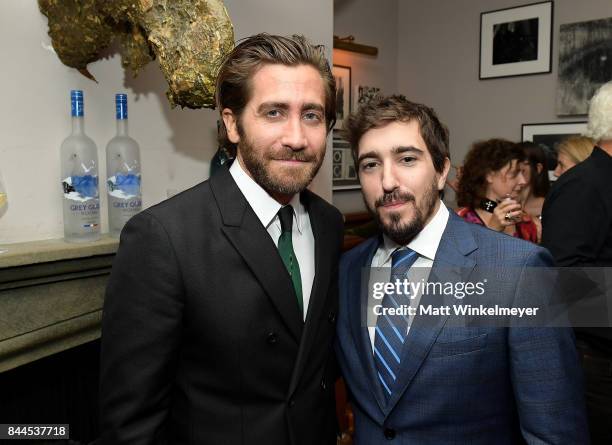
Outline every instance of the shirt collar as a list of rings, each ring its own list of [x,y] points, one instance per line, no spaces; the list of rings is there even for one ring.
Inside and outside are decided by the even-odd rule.
[[[229,170],[238,187],[262,224],[266,229],[272,223],[278,212],[283,206],[273,198],[252,178],[245,172],[237,159],[232,164]],[[289,203],[293,207],[297,230],[301,233],[303,228],[304,219],[307,215],[306,211],[303,205],[300,201],[300,195],[298,193],[294,195]]]
[[[419,255],[434,261],[437,250],[449,218],[449,211],[440,199],[438,210],[429,222],[406,247],[414,251]],[[381,264],[385,264],[390,260],[391,254],[399,248],[403,247],[383,234],[383,244],[379,248],[383,250],[381,258]]]

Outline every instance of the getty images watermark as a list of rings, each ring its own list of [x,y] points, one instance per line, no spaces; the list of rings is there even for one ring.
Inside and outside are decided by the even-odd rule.
[[[372,289],[371,295],[374,300],[378,300],[379,304],[373,304],[372,308],[373,314],[377,316],[386,315],[394,316],[399,315],[411,317],[416,315],[427,316],[444,316],[453,314],[457,316],[516,316],[520,318],[524,316],[536,316],[540,307],[506,307],[496,304],[491,307],[480,304],[476,306],[464,303],[443,305],[425,304],[414,305],[401,302],[408,300],[412,302],[419,296],[434,295],[438,296],[451,297],[457,300],[462,300],[467,296],[485,296],[487,279],[475,282],[429,282],[422,278],[416,282],[405,278],[392,281],[371,283]],[[383,307],[383,300],[387,295],[391,303]]]
[[[381,316],[405,316],[410,322],[438,324],[443,317],[446,326],[478,326],[579,327],[612,327],[612,268],[499,267],[495,268],[455,267],[411,268],[403,279],[391,279],[391,268],[362,268],[360,288],[362,293],[359,301],[363,311],[362,326],[374,327]]]

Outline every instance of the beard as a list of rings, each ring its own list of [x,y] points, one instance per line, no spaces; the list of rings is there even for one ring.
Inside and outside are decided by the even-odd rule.
[[[321,167],[326,150],[315,150],[316,154],[307,154],[302,151],[295,151],[290,148],[284,147],[280,149],[256,150],[253,143],[247,138],[243,138],[239,146],[239,150],[246,168],[256,182],[269,193],[274,193],[288,195],[293,195],[302,191],[309,185]],[[280,166],[273,168],[270,164],[275,160],[289,161],[290,160],[303,162],[299,168],[285,168]]]
[[[406,245],[416,237],[423,229],[426,223],[433,213],[439,196],[439,192],[437,186],[437,180],[435,177],[430,186],[426,191],[420,204],[417,204],[415,196],[408,192],[402,192],[397,189],[390,193],[386,193],[374,202],[374,209],[366,202],[368,209],[385,235],[395,242],[400,245]],[[388,214],[388,220],[384,220],[381,216],[378,210],[381,206],[391,202],[411,202],[414,207],[414,217],[408,221],[402,221],[402,216],[401,212],[392,212]]]

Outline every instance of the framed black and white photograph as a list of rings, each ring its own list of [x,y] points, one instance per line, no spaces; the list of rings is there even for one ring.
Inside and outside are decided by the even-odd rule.
[[[333,134],[332,170],[332,188],[334,191],[359,189],[360,187],[351,149],[349,143],[341,137],[341,131],[334,129]]]
[[[336,123],[334,128],[341,129],[345,118],[351,113],[351,68],[347,66],[333,65],[332,71],[336,85]]]
[[[552,173],[556,167],[557,161],[557,145],[567,137],[581,135],[586,131],[587,122],[582,121],[580,122],[544,123],[522,124],[522,131],[521,139],[523,142],[527,141],[532,142],[542,147],[546,155],[547,163],[546,167],[549,173],[549,179],[553,180],[557,179]]]
[[[480,63],[479,78],[484,79],[525,75],[551,72],[552,37],[553,15],[553,1],[548,1],[510,8],[481,13],[480,32]]]
[[[556,111],[558,116],[579,115],[586,115],[588,111],[588,102],[598,88],[612,78],[612,17],[596,20],[560,25],[559,52],[559,63],[556,99]]]
[[[363,85],[358,85],[356,89],[357,95],[356,105],[356,109],[363,105],[369,104],[372,100],[379,98],[381,95],[381,90],[379,87],[375,87]]]

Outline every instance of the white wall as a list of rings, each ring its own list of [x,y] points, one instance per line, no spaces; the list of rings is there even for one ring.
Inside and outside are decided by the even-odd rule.
[[[59,165],[59,145],[70,132],[69,89],[84,89],[86,131],[98,145],[101,178],[105,177],[104,147],[115,131],[114,112],[114,93],[123,91],[129,94],[130,134],[140,143],[143,174],[143,205],[147,207],[164,199],[171,193],[183,190],[207,178],[210,160],[216,149],[216,112],[209,110],[170,109],[165,96],[167,85],[156,63],[149,64],[137,79],[132,79],[121,67],[118,54],[90,65],[90,72],[99,80],[98,85],[62,64],[52,51],[47,33],[47,18],[40,13],[35,0],[1,0],[0,5],[0,53],[3,59],[0,74],[4,106],[0,107],[0,167],[9,196],[9,208],[0,218],[0,243],[7,243],[63,237]],[[274,0],[259,0],[252,2],[241,0],[225,0],[238,39],[259,32],[282,34],[300,33],[327,47],[331,58],[333,17],[333,0],[288,1]],[[331,201],[331,158],[327,156],[324,165],[312,186],[313,190]],[[106,215],[106,196],[101,193],[103,207],[102,216],[102,232],[108,231]]]
[[[612,16],[612,3],[608,0],[554,0],[552,73],[508,78],[479,80],[479,37],[480,13],[530,3],[524,0],[437,0],[421,1],[400,1],[398,19],[399,25],[398,59],[397,67],[398,89],[412,99],[432,106],[450,129],[450,146],[453,163],[461,163],[471,143],[479,139],[501,137],[517,141],[521,138],[521,124],[563,121],[586,120],[584,116],[580,117],[558,118],[555,113],[555,92],[557,80],[559,26],[563,24],[602,18]]]
[[[342,38],[351,35],[355,36],[356,42],[377,47],[379,51],[378,56],[368,56],[342,50],[334,50],[333,58],[335,64],[351,67],[353,94],[354,104],[356,96],[356,86],[361,85],[380,87],[383,94],[390,94],[398,92],[397,87],[398,29],[397,15],[398,11],[398,0],[334,0],[334,34]],[[344,213],[364,211],[365,207],[359,190],[355,191],[337,191],[333,193],[333,203]]]

